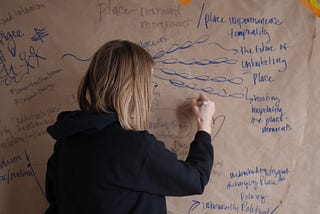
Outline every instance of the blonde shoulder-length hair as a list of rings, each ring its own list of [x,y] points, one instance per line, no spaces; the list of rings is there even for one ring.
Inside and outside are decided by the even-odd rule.
[[[105,44],[95,53],[87,71],[79,86],[78,93],[78,98],[80,109],[86,112],[112,112],[117,113],[121,125],[124,129],[135,130],[145,130],[148,126],[148,117],[151,106],[152,86],[152,69],[154,62],[149,53],[138,45],[129,41],[123,40],[113,40]]]

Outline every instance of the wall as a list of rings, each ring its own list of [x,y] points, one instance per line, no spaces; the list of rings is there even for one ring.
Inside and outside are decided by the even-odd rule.
[[[0,142],[0,214],[23,213],[43,213],[47,205],[44,193],[46,162],[53,149],[54,142],[46,132],[46,127],[54,122],[59,111],[77,109],[75,93],[80,80],[85,71],[94,52],[104,43],[112,39],[128,39],[137,43],[150,52],[156,62],[154,70],[154,96],[149,129],[183,160],[186,155],[196,127],[189,115],[187,106],[188,98],[204,93],[216,102],[217,109],[212,137],[215,148],[215,164],[210,181],[203,195],[179,198],[167,197],[168,213],[318,213],[320,197],[319,190],[320,182],[318,146],[319,128],[318,122],[319,92],[318,82],[320,78],[316,63],[319,58],[319,21],[297,1],[288,0],[278,1],[274,0],[264,1],[253,0],[237,1],[228,0],[204,1],[193,1],[188,5],[170,0],[142,1],[107,0],[95,1],[58,1],[36,0],[30,1],[10,0],[1,2],[0,17],[0,89],[1,93]]]

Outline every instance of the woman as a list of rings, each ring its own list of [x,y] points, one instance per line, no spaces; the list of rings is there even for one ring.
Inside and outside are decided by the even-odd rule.
[[[194,98],[192,104],[193,113],[197,121],[198,130],[192,143],[186,161],[178,161],[176,155],[165,148],[164,144],[147,131],[149,113],[151,105],[153,59],[143,48],[131,42],[116,40],[105,44],[96,52],[90,65],[79,87],[78,94],[79,105],[81,110],[60,113],[55,124],[47,128],[48,132],[56,141],[53,154],[48,161],[46,183],[46,192],[49,205],[46,213],[87,214],[134,214],[161,214],[166,213],[165,196],[184,196],[202,193],[208,181],[213,163],[213,149],[210,136],[212,120],[216,105],[204,95]],[[204,101],[206,105],[197,105]]]

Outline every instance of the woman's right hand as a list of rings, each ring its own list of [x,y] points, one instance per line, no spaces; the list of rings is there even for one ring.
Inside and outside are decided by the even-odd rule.
[[[192,101],[192,110],[196,118],[198,127],[198,131],[205,131],[210,134],[211,134],[212,127],[213,121],[213,116],[215,112],[215,103],[209,99],[206,95],[202,94],[200,94],[197,98],[193,98]]]

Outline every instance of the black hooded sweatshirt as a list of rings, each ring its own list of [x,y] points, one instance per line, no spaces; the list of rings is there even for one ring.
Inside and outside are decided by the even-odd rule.
[[[195,134],[194,140],[191,144],[188,156],[185,161],[178,160],[176,154],[166,149],[163,143],[159,141],[151,134],[146,131],[139,131],[125,130],[121,126],[115,113],[87,113],[80,111],[72,111],[59,113],[56,123],[47,129],[50,134],[56,141],[54,151],[47,164],[46,185],[46,193],[49,204],[46,214],[167,214],[165,196],[184,196],[202,193],[209,179],[213,163],[213,149],[210,136],[207,132],[199,131]]]

